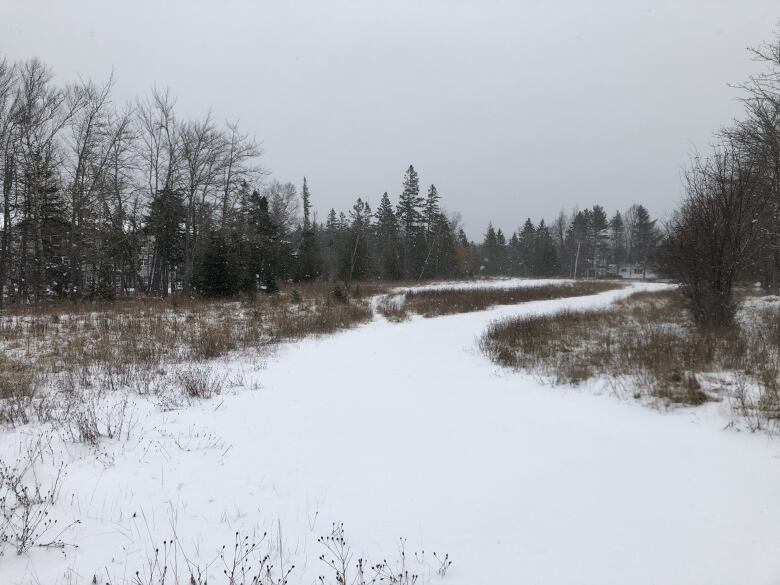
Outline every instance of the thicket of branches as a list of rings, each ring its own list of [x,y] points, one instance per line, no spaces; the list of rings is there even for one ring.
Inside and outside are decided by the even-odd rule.
[[[773,41],[751,51],[754,57],[766,65],[765,71],[737,86],[744,91],[745,117],[719,132],[710,155],[694,157],[685,177],[686,192],[681,205],[669,223],[660,255],[662,269],[681,283],[696,322],[704,326],[728,325],[733,321],[736,309],[733,293],[734,284],[745,277],[760,281],[766,289],[777,290],[780,279],[780,65],[780,33]]]

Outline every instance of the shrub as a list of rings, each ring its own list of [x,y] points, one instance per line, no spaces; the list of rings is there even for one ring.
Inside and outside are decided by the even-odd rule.
[[[191,368],[178,372],[178,381],[185,395],[191,398],[200,398],[207,399],[222,393],[223,380],[212,374],[208,368]]]

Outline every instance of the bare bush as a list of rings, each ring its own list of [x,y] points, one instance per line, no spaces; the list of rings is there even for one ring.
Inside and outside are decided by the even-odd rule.
[[[55,430],[61,434],[66,440],[95,446],[103,439],[129,440],[134,436],[138,423],[134,404],[127,395],[121,396],[109,396],[97,389],[83,388],[71,383],[66,386],[67,390],[58,392],[59,399],[63,401],[63,405],[50,411],[48,416]]]
[[[405,295],[388,295],[383,297],[377,305],[377,312],[390,321],[395,322],[401,322],[409,319],[410,313],[407,305],[405,302]]]
[[[10,545],[20,556],[35,546],[63,548],[65,544],[60,538],[75,522],[57,531],[57,520],[52,517],[52,509],[57,499],[65,472],[65,465],[61,463],[46,487],[35,470],[37,460],[41,458],[44,446],[43,437],[39,437],[25,449],[23,455],[12,465],[0,459],[0,555],[2,555],[4,545]]]
[[[224,380],[213,374],[210,369],[205,367],[201,368],[194,367],[178,372],[178,380],[183,392],[187,397],[205,399],[221,394]]]
[[[143,566],[134,573],[129,585],[204,585],[210,584],[239,585],[289,585],[296,569],[295,565],[287,562],[283,555],[284,546],[280,531],[272,537],[267,532],[260,535],[246,535],[236,532],[231,543],[221,547],[214,557],[200,564],[184,552],[178,534],[164,541],[161,546],[155,546]],[[435,567],[427,563],[423,552],[408,556],[405,550],[405,539],[399,539],[399,556],[391,562],[386,560],[373,564],[362,558],[355,558],[342,523],[334,523],[330,533],[317,539],[323,551],[319,558],[328,574],[319,576],[316,582],[322,585],[366,585],[384,583],[391,585],[413,585],[424,580],[423,569],[429,574],[444,577],[452,563],[448,555],[434,555]],[[107,575],[106,585],[128,585],[127,579],[113,580]],[[92,583],[99,582],[96,574]]]
[[[686,175],[686,194],[681,206],[669,223],[666,238],[660,250],[660,258],[663,271],[681,283],[681,290],[688,302],[694,321],[704,327],[729,325],[737,312],[732,290],[749,257],[752,244],[759,234],[760,226],[759,221],[768,213],[771,190],[763,161],[738,142],[724,139],[710,158],[695,158],[692,167]]]
[[[20,361],[14,360],[0,353],[0,424],[8,424],[12,426],[29,422],[30,408],[36,388],[37,378],[31,366]]]

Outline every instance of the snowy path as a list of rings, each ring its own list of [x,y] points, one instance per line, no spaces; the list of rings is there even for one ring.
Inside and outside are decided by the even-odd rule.
[[[68,564],[85,578],[105,565],[114,577],[124,574],[126,558],[141,560],[152,539],[169,537],[172,510],[181,542],[205,556],[231,540],[233,531],[275,527],[278,518],[300,583],[310,583],[322,572],[316,537],[327,532],[332,520],[342,520],[358,555],[392,558],[400,535],[408,538],[407,550],[446,551],[455,562],[444,582],[452,585],[533,584],[754,584],[780,584],[780,441],[725,430],[715,410],[682,410],[666,414],[585,391],[543,386],[531,378],[497,369],[475,350],[475,339],[495,316],[604,304],[626,293],[618,291],[593,297],[532,303],[482,312],[391,324],[380,319],[349,332],[286,346],[260,370],[228,363],[233,370],[243,369],[246,385],[258,380],[261,391],[242,391],[179,412],[150,415],[144,440],[117,453],[115,464],[104,468],[87,459],[71,466],[62,514],[83,519],[71,538],[82,546],[63,563],[60,552],[34,551],[32,558],[0,558],[0,584],[14,583],[31,567],[45,585]],[[229,447],[182,450],[154,437],[163,428],[169,433],[211,432]]]

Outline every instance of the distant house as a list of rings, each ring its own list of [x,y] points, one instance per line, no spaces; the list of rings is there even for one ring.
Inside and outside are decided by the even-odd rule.
[[[644,266],[640,264],[619,264],[610,266],[611,271],[620,278],[631,279],[654,279],[658,276],[653,266]]]

